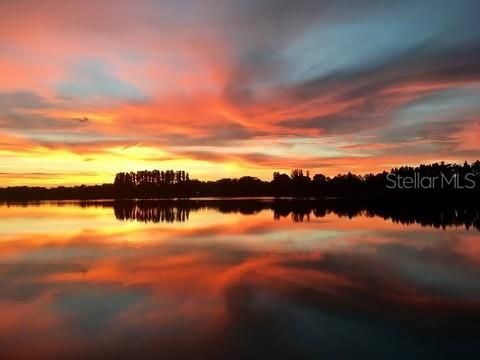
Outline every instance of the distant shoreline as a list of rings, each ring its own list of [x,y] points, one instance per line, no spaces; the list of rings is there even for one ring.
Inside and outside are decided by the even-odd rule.
[[[437,194],[393,194],[390,196],[368,196],[364,193],[362,196],[352,197],[336,197],[330,196],[324,197],[302,196],[215,196],[193,197],[173,197],[151,198],[112,198],[103,197],[95,198],[90,197],[76,198],[41,197],[21,198],[6,198],[0,197],[0,206],[18,206],[40,204],[49,204],[66,205],[70,204],[101,205],[106,205],[120,203],[155,204],[155,203],[176,204],[188,203],[243,202],[262,202],[266,203],[279,202],[298,204],[304,203],[333,204],[342,204],[348,206],[372,206],[414,208],[424,208],[459,207],[480,208],[480,196],[476,195],[463,194],[460,196],[453,194],[441,196]]]
[[[329,177],[319,173],[311,176],[309,172],[298,169],[293,170],[290,175],[274,172],[272,181],[264,181],[252,176],[246,176],[236,179],[225,178],[214,181],[202,181],[190,178],[189,172],[181,170],[148,170],[133,172],[121,172],[116,175],[113,183],[100,185],[60,186],[52,188],[21,186],[0,188],[0,201],[74,200],[125,199],[142,199],[231,198],[259,198],[263,197],[278,198],[343,199],[359,201],[384,201],[417,203],[422,202],[440,203],[449,202],[474,202],[480,200],[480,160],[473,163],[451,164],[442,162],[414,167],[405,166],[376,174],[358,175],[350,173]]]

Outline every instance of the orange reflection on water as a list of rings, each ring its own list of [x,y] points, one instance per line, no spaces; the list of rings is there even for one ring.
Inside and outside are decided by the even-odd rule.
[[[403,343],[413,344],[412,354],[426,346],[422,339],[427,336],[434,352],[450,332],[446,323],[462,325],[463,347],[468,346],[469,328],[466,322],[480,315],[480,297],[478,252],[470,250],[475,240],[479,240],[478,232],[455,228],[444,231],[418,225],[404,226],[376,217],[359,216],[351,219],[329,213],[306,222],[294,222],[289,216],[275,219],[271,210],[265,209],[250,215],[233,212],[223,214],[209,207],[191,211],[186,222],[151,223],[117,220],[109,206],[81,207],[74,204],[48,204],[31,207],[0,207],[0,338],[4,340],[0,348],[1,358],[66,357],[73,352],[81,358],[97,357],[104,352],[115,357],[125,357],[153,355],[171,358],[190,358],[193,354],[209,358],[225,358],[233,345],[241,359],[265,343],[274,342],[280,354],[332,355],[331,348],[342,349],[340,339],[350,347],[369,352],[371,341],[379,341],[387,355]],[[396,336],[395,347],[381,342],[385,333]],[[409,337],[401,337],[404,328],[409,329]]]

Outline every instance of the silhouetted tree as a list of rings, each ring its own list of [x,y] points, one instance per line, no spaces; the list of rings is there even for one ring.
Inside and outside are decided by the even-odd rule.
[[[244,176],[238,179],[227,178],[214,181],[206,181],[192,180],[185,170],[143,170],[135,172],[120,172],[115,175],[113,184],[108,184],[93,186],[58,187],[54,188],[28,187],[9,187],[0,189],[0,199],[7,200],[73,199],[191,197],[214,196],[251,196],[336,197],[362,199],[387,199],[394,201],[418,200],[434,202],[456,201],[471,202],[480,200],[480,160],[473,163],[451,164],[443,162],[430,164],[422,164],[416,167],[404,166],[393,168],[389,171],[375,174],[357,175],[350,172],[329,178],[322,174],[315,174],[311,180],[309,171],[305,172],[301,169],[294,169],[290,175],[274,171],[272,181],[267,182],[251,176]],[[389,177],[393,176],[398,178],[413,177],[417,176],[439,178],[443,177],[450,181],[447,186],[432,188],[416,188],[408,191],[404,189],[387,187]],[[475,187],[465,188],[467,178],[470,185],[474,182]]]

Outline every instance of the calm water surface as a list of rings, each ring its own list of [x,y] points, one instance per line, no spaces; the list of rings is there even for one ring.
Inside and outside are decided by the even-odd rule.
[[[138,203],[116,204],[105,202],[0,206],[0,359],[126,358],[203,359],[316,359],[325,358],[342,359],[370,357],[394,359],[421,358],[478,358],[480,307],[480,248],[479,215],[475,210],[434,213],[409,211],[332,209],[284,204],[272,206],[263,202],[223,202],[217,203]]]

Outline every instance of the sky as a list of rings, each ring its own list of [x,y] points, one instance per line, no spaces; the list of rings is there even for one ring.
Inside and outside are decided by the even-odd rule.
[[[0,0],[0,186],[23,185],[51,186],[111,182],[116,172],[149,169],[185,169],[195,178],[212,179],[250,175],[269,180],[274,171],[290,172],[294,167],[331,176],[349,171],[361,174],[380,171],[404,164],[411,165],[445,160],[455,162],[472,161],[480,158],[480,34],[478,23],[479,0],[371,0],[357,1],[335,0],[104,0],[100,1],[58,0]]]

